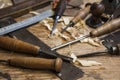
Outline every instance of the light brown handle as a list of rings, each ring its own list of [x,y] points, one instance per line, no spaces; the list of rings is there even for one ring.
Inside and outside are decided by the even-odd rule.
[[[74,24],[75,23],[76,24],[79,20],[83,19],[89,14],[90,10],[90,5],[86,6],[83,10],[82,8],[75,16],[72,20]]]
[[[12,39],[14,38],[0,36],[0,47],[5,49],[14,51],[18,52],[29,53],[33,55],[37,55],[39,51],[40,48],[37,46],[32,45],[26,42],[20,41],[22,40]]]
[[[91,37],[98,37],[103,35],[114,31],[118,29],[120,29],[120,18],[116,18],[118,19],[115,19],[111,21],[104,24],[103,26],[99,27],[96,29],[90,32]]]
[[[62,67],[62,60],[60,58],[54,59],[48,59],[40,58],[26,57],[17,57],[19,58],[15,58],[9,59],[9,64],[13,66],[26,68],[35,69],[49,69],[54,70],[58,72],[60,72],[60,71]]]

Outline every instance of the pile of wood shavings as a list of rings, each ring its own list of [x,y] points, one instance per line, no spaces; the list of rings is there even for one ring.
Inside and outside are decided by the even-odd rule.
[[[88,33],[86,32],[90,32],[88,28],[86,26],[85,22],[82,20],[80,20],[74,27],[70,27],[65,31],[69,34],[71,35],[69,36],[63,33],[62,35],[61,30],[57,30],[59,29],[57,27],[54,32],[54,36],[58,36],[62,38],[67,41],[70,41],[70,37],[72,37],[74,39],[78,39],[80,37],[84,36],[84,35]],[[98,47],[102,45],[101,44],[100,41],[96,38],[92,39],[94,38],[87,38],[79,42],[85,43],[89,43],[88,44]],[[39,23],[44,26],[50,31],[52,30],[53,24],[53,19],[51,18],[47,18],[43,20]],[[68,25],[70,21],[73,17],[70,17],[64,16],[60,19],[59,19],[58,23],[62,24],[61,25],[60,28],[63,29]],[[40,13],[38,13],[33,11],[29,13],[34,14],[36,15]]]
[[[65,31],[71,35],[69,36],[68,36],[64,34],[60,33],[62,32],[60,31],[56,28],[54,32],[55,36],[59,36],[64,39],[68,41],[70,41],[70,37],[74,38],[75,39],[79,38],[80,37],[81,37],[87,33],[85,32],[89,32],[88,28],[87,28],[85,23],[83,22],[85,21],[79,21],[74,27],[70,27]],[[97,47],[101,46],[100,41],[96,38],[92,39],[94,38],[87,38],[83,40],[80,42],[89,43],[89,44]],[[53,23],[53,19],[49,18],[46,19],[41,22],[39,23],[41,23],[45,26],[46,26],[49,31],[51,31],[53,26],[54,25],[50,23]],[[70,21],[72,18],[73,17],[63,17],[57,22],[60,22],[62,26],[61,25],[62,30],[65,26],[66,28],[66,26]]]

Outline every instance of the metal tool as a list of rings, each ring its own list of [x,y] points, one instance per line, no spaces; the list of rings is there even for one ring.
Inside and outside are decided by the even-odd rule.
[[[62,67],[62,60],[60,58],[54,59],[47,59],[41,58],[27,57],[16,57],[18,58],[15,57],[7,60],[0,60],[0,62],[5,62],[12,66],[20,67],[34,69],[48,69],[53,70],[57,72],[60,72]]]
[[[97,28],[98,29],[93,30],[87,35],[84,36],[77,39],[64,44],[60,45],[57,46],[52,48],[51,50],[55,50],[60,48],[74,43],[89,37],[98,37],[103,35],[114,31],[120,28],[120,18],[118,18],[113,20],[112,20],[109,22],[103,25],[102,26]]]
[[[55,72],[59,78],[61,78],[63,80],[75,80],[79,78],[83,77],[84,72],[82,70],[75,66],[70,63],[65,62],[61,62],[63,61],[59,58],[55,59],[48,59],[40,58],[26,57],[16,57],[6,60],[0,60],[0,62],[5,63],[7,63],[12,66],[24,68],[35,69],[47,69],[55,71]]]
[[[11,32],[19,29],[24,28],[31,25],[36,23],[44,19],[53,15],[53,11],[52,10],[48,10],[44,12],[42,12],[42,13],[30,18],[24,20],[10,25],[6,26],[2,28],[0,28],[0,35],[3,35]]]
[[[56,7],[55,12],[53,17],[54,21],[51,33],[50,32],[50,36],[52,36],[56,27],[58,21],[61,17],[63,14],[66,8],[67,4],[67,0],[60,0],[57,6]]]
[[[105,40],[104,42],[103,40],[103,44],[107,49],[105,51],[97,52],[89,53],[76,56],[79,58],[84,57],[89,57],[98,55],[107,54],[113,55],[120,56],[120,44],[114,45],[114,44],[109,42]]]
[[[58,77],[62,80],[76,80],[82,77],[83,77],[84,73],[81,69],[77,67],[70,63],[64,62],[63,63],[62,68],[60,72],[58,73],[57,74]]]
[[[41,54],[44,52],[40,50],[38,50],[40,48],[36,46],[32,47],[32,44],[31,46],[27,43],[24,42],[24,43],[20,41],[16,40],[15,42],[15,38],[13,42],[13,40],[10,39],[12,38],[5,37],[1,37],[0,42],[1,43],[2,43],[0,46],[2,47],[0,48],[5,48],[5,49],[14,51],[18,52],[22,52],[30,54],[33,53],[31,54],[35,56],[38,55],[42,55],[49,56],[49,58],[52,54],[52,57],[60,57],[61,56],[62,59],[64,60],[62,66],[61,71],[58,73],[56,73],[58,77],[59,77],[63,80],[75,80],[82,77],[84,73],[83,71],[72,64],[70,63],[68,63],[72,61],[72,59],[70,58],[66,58],[68,57],[64,58],[62,56],[60,55],[60,56],[55,54],[53,53],[54,54],[47,53]],[[36,49],[37,51],[37,52],[41,51],[39,52],[41,53],[36,53]],[[21,61],[19,60],[14,60],[17,61]],[[13,44],[16,46],[11,45]],[[45,64],[45,61],[41,61],[44,62]],[[34,61],[37,62],[39,61]],[[18,65],[17,63],[16,66]],[[24,66],[27,67],[29,66]],[[7,40],[9,41],[6,41]],[[6,43],[7,42],[9,43]],[[2,46],[3,45],[5,46]]]
[[[17,52],[20,52],[33,55],[34,56],[44,56],[42,55],[47,56],[51,58],[55,58],[59,57],[66,61],[71,62],[72,60],[72,58],[64,56],[63,55],[50,53],[46,51],[41,50],[39,46],[33,45],[29,43],[21,41],[22,40],[17,40],[12,38],[6,37],[4,37],[0,36],[0,43],[1,43],[0,47],[5,49]]]
[[[44,51],[51,53],[49,54],[54,54],[58,56],[59,56],[59,53],[55,51],[51,51],[51,48],[41,40],[39,39],[29,31],[28,30],[24,28],[25,29],[22,29],[12,32],[6,35],[9,35],[10,37],[14,37],[20,40],[33,44],[39,46],[41,46],[41,50]],[[78,68],[72,64],[65,61],[63,61],[62,68],[60,73],[56,73],[59,78],[63,80],[72,80],[70,79],[75,80],[78,78],[81,78],[84,74],[84,72],[79,68]],[[40,55],[39,57],[52,58],[48,55],[49,56],[44,55]],[[4,25],[3,26],[4,28]]]
[[[78,22],[82,19],[83,19],[89,14],[90,8],[90,4],[88,4],[84,9],[80,9],[80,10],[69,23],[62,31],[61,33],[63,33],[68,27],[72,27]]]

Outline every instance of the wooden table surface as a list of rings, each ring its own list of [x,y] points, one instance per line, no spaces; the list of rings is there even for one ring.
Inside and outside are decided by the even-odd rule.
[[[79,66],[85,73],[83,77],[77,80],[120,80],[120,57],[118,56],[102,55],[104,56],[98,56],[86,58],[82,58],[80,59],[87,60],[93,60],[102,63],[102,66],[98,66],[86,67]],[[9,66],[5,64],[0,64],[0,71],[6,72],[10,74],[12,78],[12,80],[59,80],[59,79],[55,74],[50,71],[44,70],[37,70],[23,69]],[[40,25],[40,23],[34,25],[27,29],[30,31],[36,36],[43,41],[48,45],[51,47],[53,47],[61,43],[65,43],[66,41],[59,37],[48,38],[49,33],[50,33],[46,28],[46,27]],[[102,50],[106,49],[103,46],[99,47],[95,47],[90,45],[86,43],[79,43],[78,41],[78,43],[71,45],[71,50],[68,46],[64,48],[58,50],[59,53],[65,55],[67,55],[70,51],[76,54],[76,55],[83,54],[90,52],[93,52]],[[30,55],[19,54],[14,52],[1,49],[0,52],[0,59],[8,59],[12,57],[23,56],[28,56]],[[18,20],[25,18],[23,17],[25,16],[18,18]],[[1,76],[0,79],[0,80],[4,80]],[[46,7],[45,9],[47,9]]]

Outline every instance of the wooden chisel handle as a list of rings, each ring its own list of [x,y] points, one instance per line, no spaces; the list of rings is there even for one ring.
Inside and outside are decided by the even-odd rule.
[[[75,25],[79,20],[83,19],[88,15],[90,11],[90,6],[92,5],[87,5],[85,8],[80,10],[75,16],[72,20],[72,21]]]
[[[116,18],[118,19],[111,20],[111,21],[106,23],[100,27],[99,27],[96,29],[90,32],[90,36],[93,37],[98,37],[106,34],[114,31],[118,29],[120,29],[120,18]]]
[[[0,36],[0,47],[5,49],[14,51],[19,52],[28,53],[34,55],[38,55],[38,54],[40,47],[36,46],[33,45],[26,42],[20,41],[22,40],[12,39],[14,38]]]
[[[15,58],[9,59],[9,65],[13,66],[26,68],[33,69],[48,69],[53,70],[57,72],[61,72],[60,71],[62,67],[62,60],[60,58],[54,59],[48,59],[40,58],[26,57],[17,57],[19,58]]]

